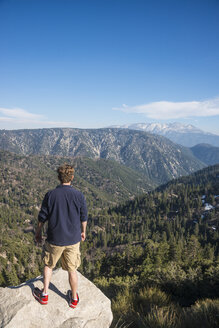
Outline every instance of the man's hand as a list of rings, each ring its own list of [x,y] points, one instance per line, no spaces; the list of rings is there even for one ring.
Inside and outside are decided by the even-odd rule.
[[[36,243],[42,243],[42,233],[41,229],[42,229],[44,223],[42,222],[38,222],[38,224],[35,235],[35,239]]]
[[[81,235],[81,240],[84,241],[85,241],[86,237],[86,233],[84,232],[82,232]]]
[[[41,229],[40,231],[36,231],[35,238],[36,243],[41,243],[42,241],[42,234]]]
[[[82,227],[81,231],[82,229],[81,236],[81,240],[84,241],[85,241],[86,237],[86,233],[87,221],[82,221],[81,224],[81,229]]]

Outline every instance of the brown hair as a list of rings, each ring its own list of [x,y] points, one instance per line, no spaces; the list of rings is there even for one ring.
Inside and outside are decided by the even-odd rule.
[[[61,183],[67,183],[71,181],[72,179],[73,174],[74,176],[74,169],[71,165],[65,164],[64,164],[59,167],[58,167],[57,171],[58,175],[58,179],[59,179]]]

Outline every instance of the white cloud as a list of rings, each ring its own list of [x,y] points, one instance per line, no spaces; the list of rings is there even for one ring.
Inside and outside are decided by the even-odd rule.
[[[12,109],[4,108],[0,108],[0,115],[2,114],[4,116],[0,116],[0,124],[0,128],[12,129],[19,128],[30,128],[51,127],[70,127],[74,125],[73,122],[57,121],[49,121],[44,115],[34,114],[27,111],[23,109],[17,108]]]
[[[23,109],[18,108],[10,109],[4,108],[0,108],[0,113],[6,116],[7,117],[11,117],[21,119],[43,119],[44,117],[45,116],[41,115],[30,113]]]
[[[174,102],[162,101],[139,105],[131,107],[124,104],[118,108],[114,107],[113,110],[117,110],[122,111],[128,113],[138,113],[145,114],[147,117],[155,119],[173,119],[193,117],[201,117],[214,116],[219,115],[219,98],[216,98],[204,101],[180,102]]]

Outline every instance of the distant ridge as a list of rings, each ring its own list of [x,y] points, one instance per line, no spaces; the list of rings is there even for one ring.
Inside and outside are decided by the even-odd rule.
[[[117,128],[130,129],[148,132],[164,136],[168,138],[172,141],[187,147],[191,147],[201,143],[207,143],[219,147],[219,136],[202,130],[190,124],[186,125],[181,123],[176,122],[174,123],[139,123],[127,125],[115,125],[110,128]]]
[[[204,167],[205,165],[193,156],[192,152],[186,148],[175,144],[168,139],[160,136],[140,131],[125,129],[85,129],[55,128],[53,129],[15,130],[8,131],[4,130],[0,130],[0,144],[2,149],[24,155],[37,154],[63,156],[73,157],[80,156],[92,158],[101,158],[109,160],[113,160],[144,174],[151,181],[157,186],[179,176],[188,174]]]
[[[191,150],[195,157],[196,157],[203,162],[208,165],[214,165],[219,163],[219,147],[215,147],[211,145],[207,144],[199,144],[191,148]]]

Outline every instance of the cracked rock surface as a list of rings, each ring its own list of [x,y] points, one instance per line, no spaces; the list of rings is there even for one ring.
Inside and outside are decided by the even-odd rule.
[[[78,278],[79,286],[78,290],[80,301],[76,309],[69,308],[67,297],[67,291],[70,289],[68,281],[68,274],[60,268],[53,273],[50,285],[49,294],[49,301],[47,305],[41,305],[32,295],[32,291],[34,287],[43,288],[42,277],[38,277],[23,284],[15,287],[0,288],[0,327],[15,328],[38,328],[46,326],[50,326],[56,328],[109,328],[113,318],[111,310],[111,302],[95,285],[78,272]]]

